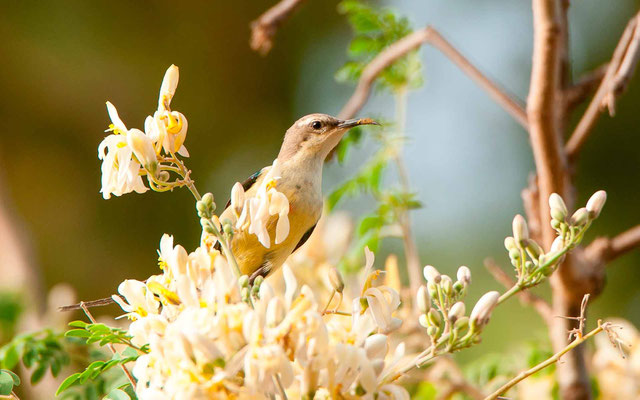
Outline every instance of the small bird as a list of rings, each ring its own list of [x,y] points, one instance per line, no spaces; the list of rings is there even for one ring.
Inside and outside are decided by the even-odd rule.
[[[280,171],[280,178],[276,183],[276,190],[284,194],[289,202],[289,233],[285,240],[278,244],[273,244],[268,248],[262,245],[255,234],[250,234],[245,230],[235,233],[230,244],[241,272],[250,276],[251,282],[258,276],[266,276],[283,264],[288,257],[308,240],[320,218],[323,209],[322,182],[323,165],[326,158],[349,129],[361,125],[380,125],[372,119],[355,119],[343,120],[324,114],[311,114],[298,119],[286,132],[277,160]],[[250,198],[255,196],[266,174],[267,167],[249,177],[242,185],[245,191],[245,198]],[[234,226],[237,221],[237,214],[230,206],[230,200],[220,217],[221,221],[229,220]],[[273,215],[266,225],[270,237],[274,237],[278,215]]]

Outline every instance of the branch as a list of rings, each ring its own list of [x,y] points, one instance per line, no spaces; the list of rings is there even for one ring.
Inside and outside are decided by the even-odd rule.
[[[606,63],[580,77],[578,81],[564,91],[565,102],[565,106],[569,111],[585,100],[601,83],[606,73],[609,64]]]
[[[590,260],[603,264],[610,262],[630,251],[640,247],[640,224],[611,238],[600,237],[595,240],[585,248],[585,256]]]
[[[282,0],[269,9],[250,24],[252,32],[250,42],[250,47],[262,55],[266,55],[271,49],[273,45],[273,40],[278,28],[296,9],[304,0]]]
[[[597,121],[603,108],[608,106],[611,116],[615,111],[615,100],[625,89],[635,69],[640,53],[640,31],[639,27],[640,13],[638,13],[628,23],[616,47],[611,60],[608,65],[605,75],[597,91],[587,109],[580,120],[566,145],[566,150],[570,158],[574,159]]]
[[[381,72],[403,56],[426,43],[430,44],[439,50],[468,75],[480,86],[519,123],[527,130],[527,117],[523,107],[518,101],[514,99],[495,83],[485,76],[474,66],[456,49],[447,41],[440,34],[435,28],[428,26],[404,37],[388,47],[380,53],[365,67],[355,90],[352,96],[340,112],[339,117],[343,119],[353,118],[358,111],[364,106],[371,92],[375,80]]]
[[[527,290],[524,290],[517,293],[522,303],[530,305],[534,308],[543,319],[548,326],[552,323],[552,310],[549,304],[543,299]],[[513,279],[498,266],[493,259],[487,258],[484,262],[485,267],[494,278],[507,289],[514,287],[516,283]]]
[[[611,324],[607,322],[602,323],[599,320],[598,327],[585,335],[584,336],[580,335],[563,349],[541,363],[528,370],[522,372],[490,395],[485,398],[485,400],[491,400],[499,398],[499,396],[507,391],[523,380],[543,369],[559,361],[562,356],[594,336],[603,331],[606,331],[612,328]]]
[[[110,297],[96,300],[81,302],[77,304],[62,306],[58,308],[58,312],[64,312],[78,310],[86,308],[96,307],[101,306],[105,306],[116,302]]]

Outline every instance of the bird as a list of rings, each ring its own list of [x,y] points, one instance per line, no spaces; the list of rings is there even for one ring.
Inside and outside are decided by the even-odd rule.
[[[323,165],[326,158],[338,144],[346,132],[352,128],[363,125],[380,125],[370,118],[344,120],[325,114],[316,113],[300,117],[286,132],[277,159],[280,177],[275,184],[276,190],[284,194],[289,202],[289,233],[283,242],[265,247],[258,240],[257,236],[244,230],[235,232],[230,241],[230,247],[242,274],[248,275],[251,283],[259,276],[265,277],[280,267],[288,257],[308,240],[320,218],[323,208],[322,183]],[[245,193],[245,199],[256,195],[269,167],[266,167],[251,176],[242,183]],[[219,218],[222,223],[226,222],[236,225],[238,214],[232,208],[230,199]],[[267,223],[267,228],[270,237],[274,237],[278,215],[273,215]]]

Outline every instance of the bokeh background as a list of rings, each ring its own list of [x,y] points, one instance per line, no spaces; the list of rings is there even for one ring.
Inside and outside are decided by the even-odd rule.
[[[338,113],[354,86],[335,82],[334,73],[347,59],[346,48],[352,35],[344,17],[337,13],[337,1],[308,1],[278,33],[273,51],[264,58],[249,49],[249,24],[274,1],[194,2],[155,1],[151,2],[71,0],[64,2],[3,2],[0,17],[0,88],[0,199],[34,274],[17,274],[17,260],[6,253],[0,257],[0,287],[9,292],[23,285],[43,293],[58,283],[67,283],[85,300],[109,296],[125,278],[142,279],[157,271],[157,247],[162,233],[170,233],[187,248],[196,248],[201,231],[188,190],[163,193],[132,194],[105,201],[100,194],[100,168],[97,149],[108,123],[105,100],[113,101],[128,126],[142,126],[145,117],[156,108],[157,94],[164,71],[172,62],[181,68],[180,86],[171,106],[187,115],[190,129],[185,143],[191,154],[188,164],[201,191],[210,191],[223,203],[232,185],[275,159],[285,129],[299,116],[313,112]],[[411,181],[425,207],[412,214],[423,264],[431,264],[448,273],[463,264],[471,267],[474,277],[472,300],[487,290],[501,288],[482,268],[482,259],[491,255],[506,268],[509,262],[501,246],[514,214],[523,212],[520,193],[534,167],[527,134],[477,86],[435,49],[421,49],[426,84],[409,95],[406,156]],[[479,67],[522,100],[528,91],[532,45],[531,9],[528,1],[484,0],[406,0],[387,3],[409,18],[415,28],[431,23]],[[640,77],[636,77],[618,104],[616,118],[602,117],[577,163],[578,205],[598,188],[609,191],[608,205],[587,239],[617,233],[640,222]],[[606,62],[630,16],[638,9],[640,1],[573,1],[570,12],[572,69],[575,77]],[[615,261],[608,269],[608,287],[590,308],[591,323],[605,316],[621,316],[640,326],[640,253],[636,251]],[[535,313],[514,301],[497,312],[482,344],[458,356],[463,362],[487,353],[509,351],[529,341],[547,341],[544,326]],[[326,168],[324,186],[327,192],[352,175],[376,146],[366,140],[345,164],[332,163]],[[361,114],[391,117],[392,99],[382,94],[373,98]],[[372,203],[363,197],[343,205],[355,214]],[[378,264],[401,244],[390,240],[378,256]],[[116,315],[116,306],[98,311]]]

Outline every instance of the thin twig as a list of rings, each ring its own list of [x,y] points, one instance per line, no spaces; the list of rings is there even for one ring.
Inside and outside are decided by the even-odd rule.
[[[598,327],[587,334],[579,338],[577,338],[563,349],[541,363],[528,370],[522,372],[483,400],[490,400],[497,399],[499,396],[507,391],[523,380],[541,370],[559,361],[562,356],[599,333],[610,328],[610,324],[606,322],[602,324],[599,320]]]
[[[266,11],[250,24],[252,32],[251,31],[250,47],[264,56],[270,51],[273,45],[273,40],[278,28],[296,9],[304,0],[282,0]]]
[[[467,59],[433,27],[427,26],[404,37],[388,47],[380,53],[365,67],[355,90],[353,94],[338,116],[343,119],[352,118],[365,104],[371,92],[375,80],[381,72],[402,57],[426,43],[430,44],[439,50],[482,87],[500,105],[526,129],[528,125],[525,110],[521,104],[486,76]]]
[[[566,145],[566,150],[570,158],[574,159],[578,153],[598,119],[604,106],[608,106],[612,111],[615,98],[620,95],[634,71],[640,52],[640,31],[637,26],[640,18],[639,12],[628,23],[616,47],[604,77],[590,104],[577,125]]]
[[[543,299],[527,290],[523,290],[517,294],[523,303],[531,305],[543,319],[547,325],[552,324],[552,311],[550,305]],[[484,260],[484,264],[487,269],[496,280],[506,288],[512,288],[516,283],[512,278],[497,265],[493,259],[488,258]]]
[[[120,364],[121,369],[122,369],[132,386],[134,393],[136,388],[136,383],[134,378],[124,364]],[[91,322],[94,324],[97,322],[90,312],[83,302],[81,301],[80,306]],[[109,348],[113,355],[118,354],[113,344],[111,343],[107,343],[108,348]]]
[[[72,311],[76,310],[83,309],[83,305],[86,308],[96,307],[100,306],[104,306],[115,303],[112,297],[104,298],[96,300],[80,302],[80,303],[58,307],[58,311],[63,312]]]

